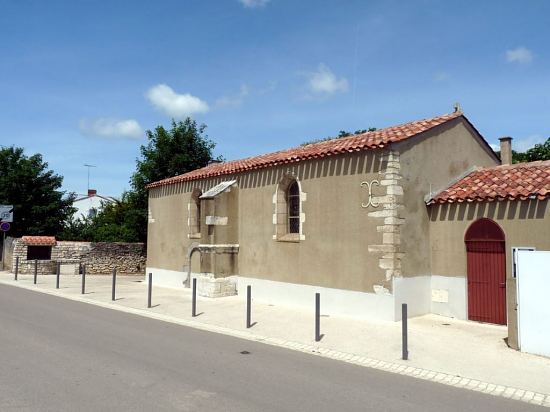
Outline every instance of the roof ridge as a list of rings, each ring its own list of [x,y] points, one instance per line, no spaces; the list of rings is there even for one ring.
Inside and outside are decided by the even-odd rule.
[[[293,147],[259,155],[208,165],[202,168],[147,184],[148,189],[180,182],[238,173],[244,171],[253,170],[328,156],[371,149],[383,148],[389,144],[407,139],[427,131],[448,121],[465,116],[460,111],[408,122],[383,128],[378,130],[313,143],[306,145]]]
[[[472,172],[458,181],[451,184],[445,189],[434,195],[426,204],[458,203],[480,201],[521,200],[534,199],[543,200],[550,197],[550,160],[542,161],[527,162],[510,165],[499,165],[481,168]]]
[[[451,112],[453,113],[442,114],[442,115],[425,118],[407,122],[385,127],[383,128],[365,132],[361,133],[355,133],[348,136],[340,137],[334,137],[329,139],[298,146],[284,150],[291,150],[296,148],[319,144],[332,142],[337,141],[342,141],[348,139],[356,138],[359,136],[381,133],[387,130],[406,126],[415,123],[427,122],[444,117],[456,118],[464,114],[457,112]]]
[[[490,167],[483,167],[482,170],[501,169],[511,169],[516,168],[527,167],[546,166],[546,165],[550,166],[550,160],[535,160],[537,161],[526,162],[522,162],[510,164],[503,164]]]

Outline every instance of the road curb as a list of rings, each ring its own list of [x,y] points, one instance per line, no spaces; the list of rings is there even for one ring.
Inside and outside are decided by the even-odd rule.
[[[121,306],[115,303],[99,302],[85,297],[68,295],[52,290],[40,289],[33,285],[28,285],[0,279],[0,284],[3,284],[84,303],[171,323],[194,328],[200,330],[217,333],[292,350],[370,368],[420,379],[453,387],[475,391],[494,396],[511,399],[550,408],[550,394],[546,394],[508,386],[491,383],[431,370],[410,366],[401,363],[389,362],[320,347],[313,345],[252,334],[248,332],[202,323],[197,321],[181,319],[168,315],[155,313],[145,309],[132,308]]]

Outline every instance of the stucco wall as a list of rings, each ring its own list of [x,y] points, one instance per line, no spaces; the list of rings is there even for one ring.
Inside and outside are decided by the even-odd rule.
[[[394,146],[394,150],[400,151],[404,207],[402,215],[405,220],[401,232],[401,248],[404,253],[402,260],[402,276],[421,276],[431,274],[440,275],[436,269],[430,267],[430,239],[428,211],[425,202],[425,197],[431,193],[436,193],[445,188],[453,181],[459,178],[476,166],[493,166],[498,164],[493,154],[477,136],[475,132],[465,120],[459,118],[445,124],[418,137]]]
[[[385,166],[382,156],[384,152],[380,150],[335,156],[235,175],[225,176],[221,179],[214,179],[182,183],[150,190],[149,205],[150,212],[147,266],[161,269],[181,271],[186,264],[187,249],[196,239],[188,239],[188,214],[187,205],[194,187],[199,187],[203,192],[221,181],[236,179],[238,190],[238,239],[240,247],[238,257],[239,275],[253,278],[370,292],[374,292],[373,285],[381,285],[391,290],[391,280],[387,281],[385,271],[379,267],[380,252],[369,252],[368,246],[382,244],[382,234],[376,227],[384,223],[384,218],[367,216],[377,208],[361,208],[362,203],[367,203],[367,191],[360,184],[366,180],[381,179],[380,172]],[[302,239],[298,241],[283,241],[274,239],[276,228],[274,217],[277,185],[288,174],[292,174],[298,179],[302,195]],[[385,187],[375,187],[372,192],[376,196],[385,195]]]
[[[538,250],[550,250],[550,209],[547,201],[527,200],[519,201],[481,202],[454,204],[433,205],[429,207],[429,222],[431,242],[431,262],[433,274],[451,277],[467,277],[467,260],[464,235],[468,227],[476,220],[484,217],[492,219],[503,229],[506,239],[506,261],[507,283],[508,319],[510,346],[516,347],[517,325],[515,306],[516,298],[515,281],[512,277],[512,247],[534,247]]]

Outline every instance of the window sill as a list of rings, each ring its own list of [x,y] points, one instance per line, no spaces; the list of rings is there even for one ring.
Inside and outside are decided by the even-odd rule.
[[[292,233],[294,234],[287,234],[277,237],[276,241],[283,242],[299,243],[300,241],[300,234],[296,233]]]
[[[201,234],[199,233],[195,233],[197,234],[189,234],[188,237],[190,239],[199,239],[201,238]]]

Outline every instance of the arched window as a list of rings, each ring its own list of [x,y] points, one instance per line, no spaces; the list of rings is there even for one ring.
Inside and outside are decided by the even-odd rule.
[[[188,218],[189,234],[189,238],[196,238],[200,237],[201,227],[201,202],[200,197],[202,194],[201,189],[195,188],[192,193],[188,206]]]
[[[288,233],[300,233],[300,192],[298,183],[294,180],[289,186],[286,193],[287,204],[288,208],[287,212],[288,226]]]
[[[275,211],[273,223],[275,224],[275,232],[274,239],[282,241],[299,241],[305,238],[303,234],[302,227],[304,220],[304,214],[302,208],[302,203],[305,199],[305,195],[301,190],[300,182],[292,174],[286,174],[279,182],[274,200],[275,206]]]

